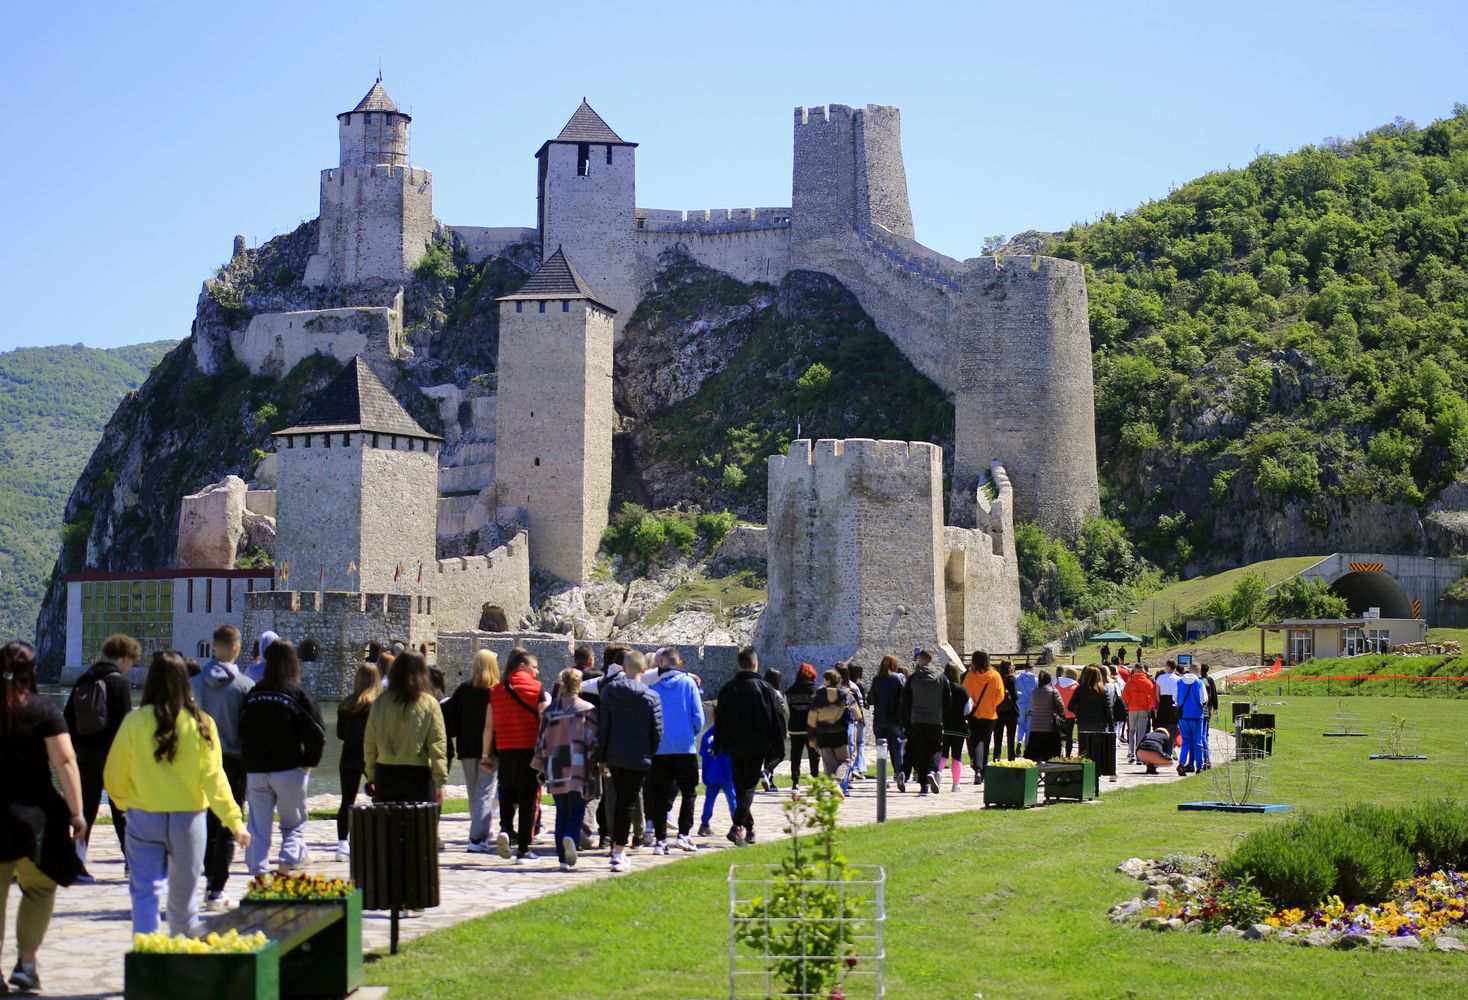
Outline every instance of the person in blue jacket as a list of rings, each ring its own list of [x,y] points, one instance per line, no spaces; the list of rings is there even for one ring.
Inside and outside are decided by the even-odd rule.
[[[1025,662],[1017,671],[1014,678],[1017,699],[1018,717],[1017,741],[1022,745],[1026,743],[1030,728],[1030,709],[1031,695],[1038,685],[1038,680],[1029,662]]]
[[[712,725],[704,734],[700,743],[700,754],[702,761],[702,776],[705,789],[705,797],[698,837],[713,837],[711,822],[717,798],[722,793],[726,801],[732,824],[736,813],[736,799],[730,758],[723,754],[715,754],[713,750],[714,731]]]
[[[661,652],[661,671],[651,689],[660,700],[663,724],[662,737],[651,764],[647,782],[646,814],[652,821],[655,831],[654,854],[668,855],[667,835],[668,817],[676,798],[681,796],[676,847],[684,852],[694,852],[697,848],[690,838],[699,774],[698,739],[705,723],[701,692],[696,682],[683,668],[681,658],[675,649],[665,647]]]

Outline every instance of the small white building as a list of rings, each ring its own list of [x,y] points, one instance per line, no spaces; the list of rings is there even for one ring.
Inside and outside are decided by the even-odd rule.
[[[1408,619],[1363,617],[1348,619],[1294,619],[1259,625],[1261,662],[1268,662],[1265,657],[1265,638],[1269,632],[1284,632],[1284,659],[1286,663],[1298,663],[1313,658],[1337,658],[1373,653],[1386,653],[1391,647],[1411,643],[1421,643],[1426,641],[1427,623],[1424,619]]]
[[[100,659],[101,646],[109,635],[122,632],[139,640],[146,656],[157,650],[174,649],[201,661],[212,653],[212,632],[223,623],[243,629],[246,593],[272,589],[273,569],[224,569],[220,568],[125,572],[82,572],[65,575],[67,616],[65,650],[66,673],[72,675]],[[250,637],[244,637],[247,652]]]

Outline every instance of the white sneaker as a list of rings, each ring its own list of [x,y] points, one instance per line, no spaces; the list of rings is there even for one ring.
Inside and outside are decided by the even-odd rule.
[[[539,856],[532,851],[526,851],[525,853],[517,855],[513,861],[517,864],[532,863],[539,860]]]
[[[466,849],[468,853],[479,854],[489,854],[493,852],[493,848],[486,842],[478,842],[470,841]]]
[[[578,862],[578,847],[576,838],[568,836],[562,839],[562,849],[565,860],[562,868],[568,870]]]
[[[335,861],[344,863],[350,861],[350,846],[349,841],[342,840],[338,842],[335,853]]]
[[[496,836],[495,848],[499,856],[504,859],[510,859],[512,855],[509,836],[507,832],[502,831]]]
[[[958,780],[954,780],[951,785],[951,792],[955,793],[959,791],[960,784]]]
[[[675,845],[679,850],[691,853],[696,852],[698,848],[687,835],[678,835]]]
[[[631,866],[629,861],[625,854],[615,854],[611,856],[610,870],[615,873],[630,872]]]
[[[670,852],[666,841],[657,841],[654,846],[653,853],[656,856],[668,856]]]
[[[562,872],[569,872],[573,870],[573,866],[570,864],[565,862],[561,862],[558,869]]]
[[[204,908],[208,912],[226,912],[236,907],[237,903],[221,892],[212,894],[206,894]]]

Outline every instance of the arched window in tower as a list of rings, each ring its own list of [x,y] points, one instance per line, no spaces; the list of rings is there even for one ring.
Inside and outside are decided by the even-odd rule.
[[[590,143],[578,143],[577,150],[577,176],[589,176],[590,151]]]

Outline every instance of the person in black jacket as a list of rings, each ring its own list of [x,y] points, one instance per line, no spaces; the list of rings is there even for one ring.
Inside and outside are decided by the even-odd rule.
[[[597,752],[616,792],[611,819],[612,833],[611,870],[618,873],[631,870],[626,852],[633,820],[633,806],[640,796],[643,784],[661,740],[663,725],[660,698],[639,680],[645,668],[643,653],[628,651],[623,654],[621,672],[601,688],[601,704],[597,714]]]
[[[494,651],[484,649],[476,653],[469,679],[461,683],[443,706],[445,726],[464,773],[470,816],[468,852],[486,854],[492,851],[491,831],[497,812],[496,786],[497,768],[488,771],[479,765],[487,750],[482,746],[485,718],[489,707],[491,689],[500,682],[499,661]]]
[[[790,740],[790,756],[793,788],[799,788],[802,758],[808,761],[810,775],[818,773],[818,752],[807,745],[807,715],[812,705],[816,690],[816,671],[811,663],[801,663],[796,678],[786,693],[786,699],[789,710],[788,733]]]
[[[867,697],[875,740],[886,742],[890,762],[898,792],[906,792],[905,753],[905,729],[901,720],[901,701],[906,679],[896,655],[887,654],[880,660],[877,677],[872,680]]]
[[[787,732],[785,716],[779,709],[773,690],[758,677],[758,659],[754,649],[746,647],[738,653],[738,672],[720,691],[716,705],[713,747],[714,754],[727,754],[730,758],[736,797],[735,826],[728,832],[728,839],[737,846],[754,843],[754,822],[751,809],[754,795],[762,774],[765,761],[774,753],[783,753]]]
[[[141,658],[141,645],[130,636],[115,633],[105,640],[102,649],[103,659],[84,672],[74,684],[63,713],[75,753],[81,781],[83,813],[87,828],[78,847],[78,853],[84,864],[91,834],[103,791],[103,769],[115,735],[132,705],[127,673]],[[119,846],[125,844],[126,821],[124,812],[108,801]],[[92,877],[84,873],[77,881],[84,883],[92,882]]]
[[[281,832],[280,871],[285,872],[302,867],[309,859],[305,836],[307,786],[309,770],[319,764],[324,750],[325,730],[318,707],[301,686],[299,661],[293,643],[278,638],[266,649],[263,678],[247,695],[240,719],[240,740],[247,776],[248,826],[251,839],[246,851],[245,863],[251,875],[266,873],[272,841],[272,817],[279,810]]]
[[[365,770],[364,749],[366,727],[372,704],[382,690],[381,680],[376,666],[368,661],[358,666],[350,696],[338,705],[336,734],[342,745],[339,766],[341,797],[337,818],[338,843],[335,860],[342,862],[350,861],[349,822],[352,808],[358,795]]]
[[[1100,668],[1088,664],[1083,670],[1078,684],[1071,698],[1070,711],[1074,713],[1079,734],[1079,749],[1082,755],[1095,762],[1097,776],[1108,775],[1115,781],[1116,770],[1115,751],[1116,743],[1113,731],[1115,720],[1113,701],[1107,690]]]

